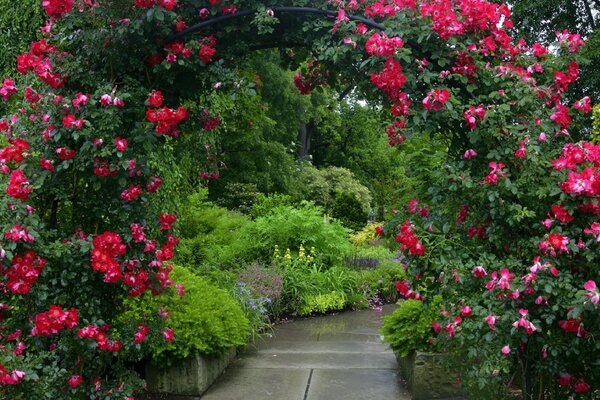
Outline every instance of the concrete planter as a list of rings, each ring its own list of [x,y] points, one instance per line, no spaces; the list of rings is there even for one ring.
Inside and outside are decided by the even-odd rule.
[[[199,355],[192,356],[169,368],[164,368],[151,364],[146,364],[146,377],[148,392],[147,398],[153,400],[197,400],[223,372],[236,355],[235,347],[231,349],[219,356],[210,357]]]
[[[395,353],[401,373],[406,381],[413,400],[461,400],[466,399],[465,395],[460,386],[455,384],[456,378],[455,374],[449,371],[443,367],[440,361],[445,355],[441,354],[414,352],[407,357],[400,356],[399,353]]]

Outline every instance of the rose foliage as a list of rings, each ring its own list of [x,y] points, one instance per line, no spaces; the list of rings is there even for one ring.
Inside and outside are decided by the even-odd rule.
[[[297,47],[284,54],[289,65],[300,68],[294,82],[303,94],[324,85],[354,89],[368,100],[380,101],[390,108],[389,143],[400,146],[411,135],[425,133],[446,138],[450,158],[435,187],[430,207],[412,201],[409,220],[398,222],[397,239],[410,258],[414,281],[398,285],[405,296],[425,301],[438,291],[444,296],[444,312],[433,327],[448,350],[464,355],[471,362],[462,364],[465,384],[484,388],[521,371],[526,394],[554,391],[563,395],[592,396],[600,381],[595,336],[598,326],[598,260],[600,172],[600,149],[582,140],[586,132],[579,120],[591,107],[587,98],[574,101],[567,96],[568,87],[578,79],[577,53],[583,45],[580,36],[560,31],[553,49],[510,39],[510,7],[481,0],[361,0],[321,2],[280,2],[284,5],[330,7],[330,18],[281,13],[258,1],[196,0],[43,0],[42,5],[49,17],[37,41],[15,61],[26,83],[18,86],[9,77],[2,81],[0,95],[14,113],[2,119],[0,226],[5,235],[0,243],[0,396],[13,399],[47,398],[68,399],[131,398],[142,391],[142,383],[131,367],[161,340],[173,340],[177,333],[168,327],[168,309],[143,321],[120,320],[126,297],[163,293],[171,284],[169,263],[178,240],[171,232],[177,216],[151,214],[152,194],[160,190],[162,179],[150,166],[149,157],[166,143],[186,133],[207,144],[199,167],[202,180],[219,177],[218,135],[224,129],[218,116],[198,103],[198,92],[224,91],[234,96],[257,91],[255,80],[236,67],[249,50],[271,45]],[[240,11],[255,10],[233,23],[223,22],[172,40],[167,38],[199,22]],[[353,16],[362,16],[386,25],[385,32]]]

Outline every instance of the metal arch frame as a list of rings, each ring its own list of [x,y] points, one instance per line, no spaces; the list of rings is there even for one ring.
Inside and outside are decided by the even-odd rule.
[[[257,12],[258,11],[249,9],[239,11],[233,14],[219,16],[206,21],[201,22],[173,35],[166,39],[167,44],[190,34],[200,31],[205,28],[232,20],[249,16]],[[268,8],[275,13],[302,14],[310,14],[321,15],[327,17],[336,17],[338,12],[334,11],[317,9],[319,8],[305,7],[279,6],[275,6]],[[377,23],[372,20],[366,18],[349,15],[347,16],[350,20],[362,22],[369,27],[381,31],[385,31],[387,26]]]

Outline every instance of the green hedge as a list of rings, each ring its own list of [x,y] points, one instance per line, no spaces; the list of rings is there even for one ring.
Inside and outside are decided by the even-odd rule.
[[[44,11],[41,5],[41,0],[0,0],[0,69],[3,77],[14,75],[16,68],[16,56],[28,49],[31,42],[36,40],[39,29],[44,23],[47,16]]]
[[[151,313],[156,313],[162,304],[171,314],[166,324],[175,331],[175,340],[154,349],[153,357],[155,361],[169,364],[175,360],[187,357],[193,354],[211,355],[220,353],[229,348],[244,346],[247,342],[251,334],[250,323],[237,302],[225,290],[214,287],[203,278],[196,275],[183,267],[175,266],[170,276],[174,282],[183,284],[185,288],[185,296],[181,297],[175,295],[158,300],[151,296],[144,296],[138,299],[130,300],[131,311],[125,317],[142,320],[144,315]]]

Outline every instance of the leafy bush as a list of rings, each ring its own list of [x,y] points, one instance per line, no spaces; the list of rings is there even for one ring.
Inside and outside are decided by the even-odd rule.
[[[346,294],[335,291],[327,293],[314,295],[310,294],[303,297],[303,304],[299,310],[299,316],[306,316],[315,313],[319,313],[323,314],[332,311],[342,310],[346,304]]]
[[[182,237],[179,248],[178,261],[183,264],[193,266],[196,270],[202,266],[207,269],[213,266],[218,267],[240,264],[246,252],[244,238],[240,232],[253,222],[248,217],[215,205],[208,200],[206,189],[201,188],[198,192],[190,196],[185,203],[181,214],[179,226]]]
[[[350,242],[357,247],[361,247],[373,244],[379,239],[379,235],[376,232],[375,228],[382,224],[375,222],[371,222],[366,225],[359,230],[350,235]]]
[[[171,276],[174,281],[183,285],[185,289],[185,295],[181,297],[176,295],[165,298],[161,301],[149,296],[143,296],[139,298],[127,299],[131,309],[123,317],[138,320],[143,320],[144,315],[156,315],[161,307],[169,312],[168,324],[176,332],[174,340],[153,349],[153,357],[156,362],[172,363],[177,359],[184,358],[192,354],[203,354],[208,355],[217,354],[231,347],[245,346],[251,333],[251,329],[248,319],[238,304],[231,295],[224,290],[214,287],[203,278],[196,275],[184,267],[174,266]]]
[[[260,194],[256,199],[252,207],[250,214],[252,218],[256,218],[264,216],[270,214],[273,209],[282,206],[293,206],[293,200],[291,196],[283,194],[272,194],[268,195]]]
[[[363,185],[356,179],[351,171],[345,168],[335,167],[330,167],[322,169],[318,169],[309,164],[304,163],[300,171],[300,180],[304,189],[303,198],[308,199],[323,207],[329,213],[335,201],[337,193],[346,193],[354,195],[358,200],[363,211],[367,213],[370,211],[371,195],[368,188]]]
[[[349,307],[355,308],[367,303],[366,291],[361,282],[358,272],[341,266],[336,266],[326,269],[314,264],[310,267],[302,268],[292,262],[292,267],[283,268],[284,285],[281,303],[282,310],[288,314],[296,314],[305,315],[312,312],[317,312],[324,307],[329,310],[337,310]],[[343,298],[343,303],[340,307],[339,298]],[[326,303],[332,307],[325,307]],[[337,294],[332,295],[333,291]]]
[[[386,303],[396,301],[398,297],[398,293],[395,287],[395,283],[405,278],[406,274],[405,267],[400,263],[391,260],[387,261],[383,261],[376,269],[361,271],[360,279],[367,288],[372,297],[376,296]]]
[[[433,336],[432,323],[438,315],[441,304],[441,296],[435,296],[430,304],[426,305],[421,301],[409,299],[398,303],[398,308],[391,314],[384,317],[383,324],[381,328],[381,332],[384,336],[384,341],[390,344],[393,350],[399,352],[401,356],[406,356],[410,353],[416,350],[431,350],[432,348],[428,341]]]
[[[338,192],[335,197],[335,200],[331,209],[331,216],[337,219],[346,227],[354,231],[359,230],[366,225],[368,218],[368,212],[364,210],[364,209],[357,197],[352,193],[342,192]]]
[[[350,251],[351,245],[347,238],[347,229],[335,221],[325,222],[323,215],[323,209],[311,203],[303,202],[299,207],[286,206],[277,206],[266,215],[256,218],[253,224],[246,225],[241,233],[245,242],[247,253],[253,259],[259,258],[269,259],[275,246],[296,250],[302,245],[306,247],[313,247],[324,263],[330,265],[342,262],[343,256]]]

